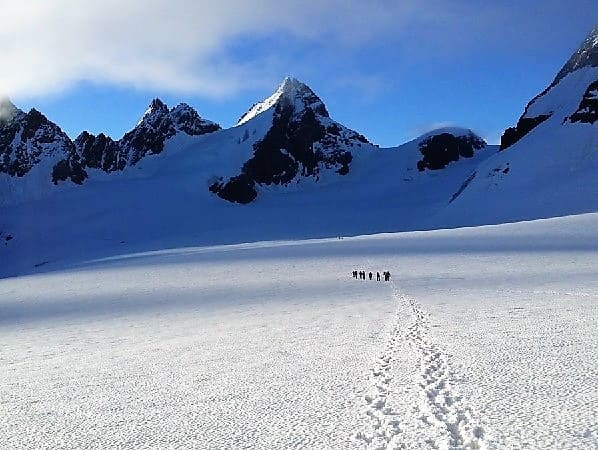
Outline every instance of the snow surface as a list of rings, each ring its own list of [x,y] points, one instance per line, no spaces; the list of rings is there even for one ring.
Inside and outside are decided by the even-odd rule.
[[[373,146],[356,147],[350,173],[343,177],[323,171],[319,181],[304,179],[294,186],[262,186],[257,201],[246,206],[225,202],[207,189],[214,179],[236,175],[244,162],[252,156],[254,142],[271,125],[271,109],[244,125],[208,135],[192,137],[179,134],[169,141],[161,154],[150,156],[121,172],[108,174],[89,169],[90,178],[81,187],[64,183],[46,192],[44,198],[10,204],[11,199],[19,199],[19,192],[10,191],[6,206],[0,206],[0,231],[13,235],[14,239],[0,247],[0,276],[26,274],[36,271],[58,268],[84,255],[88,258],[184,246],[223,244],[279,239],[302,239],[414,229],[424,226],[434,212],[444,208],[467,176],[480,162],[496,153],[496,147],[490,146],[477,152],[473,158],[461,160],[440,171],[418,172],[416,165],[421,156],[415,141],[393,149],[379,149]],[[33,171],[18,182],[37,180]],[[43,192],[46,184],[41,182],[37,186]]]
[[[156,252],[130,253],[93,260],[81,256],[68,267],[49,267],[46,272],[0,280],[0,361],[0,448],[302,448],[577,449],[598,447],[598,367],[595,360],[598,353],[598,213],[575,217],[477,228],[389,234],[351,238],[276,242],[203,247],[177,247]],[[391,270],[393,283],[361,282],[350,278],[351,269]]]

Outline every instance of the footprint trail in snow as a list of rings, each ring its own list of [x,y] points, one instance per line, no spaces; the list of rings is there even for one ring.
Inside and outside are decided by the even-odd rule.
[[[397,309],[387,345],[376,361],[370,375],[370,391],[364,395],[366,426],[355,435],[360,447],[370,450],[432,448],[442,450],[483,450],[489,448],[484,440],[484,429],[480,424],[474,411],[459,394],[456,387],[458,378],[450,364],[450,358],[430,336],[430,317],[417,302],[400,294],[393,285],[393,296],[397,303]],[[412,369],[407,380],[403,377],[399,380],[401,370],[406,371],[406,365]],[[405,315],[409,316],[406,326]]]

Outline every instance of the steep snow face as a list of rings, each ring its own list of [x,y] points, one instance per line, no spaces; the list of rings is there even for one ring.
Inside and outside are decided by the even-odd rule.
[[[466,180],[460,190],[456,192],[454,201],[438,219],[437,223],[453,225],[471,225],[547,217],[594,211],[598,210],[598,187],[595,182],[598,169],[598,126],[596,119],[598,112],[598,38],[596,28],[559,73],[552,84],[528,104],[516,127],[506,130],[501,143],[501,152],[483,163]]]
[[[253,128],[253,122],[266,116],[269,124],[257,141],[252,144],[253,153],[240,168],[240,172],[227,179],[219,175],[210,186],[211,191],[226,200],[239,203],[250,203],[258,196],[260,186],[280,185],[285,186],[298,183],[303,179],[310,178],[317,183],[324,172],[333,172],[339,175],[346,175],[349,171],[354,152],[362,148],[374,148],[365,137],[330,119],[328,112],[324,104],[309,87],[295,79],[286,78],[271,97],[251,108],[239,121],[238,127]]]

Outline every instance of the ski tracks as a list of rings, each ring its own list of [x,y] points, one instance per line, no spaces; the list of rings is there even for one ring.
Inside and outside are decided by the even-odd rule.
[[[366,422],[364,430],[357,433],[356,437],[361,447],[369,450],[431,448],[442,450],[484,450],[488,448],[484,440],[484,429],[480,424],[474,411],[459,394],[456,385],[459,378],[450,365],[449,357],[430,337],[430,317],[415,300],[404,296],[393,285],[393,293],[397,306],[390,337],[382,354],[376,361],[370,375],[370,391],[364,395]],[[406,351],[410,352],[409,361],[419,366],[406,388],[413,395],[399,395],[392,390],[398,388],[395,378],[401,362],[406,361],[400,354]],[[410,316],[410,324],[405,326],[405,314]]]

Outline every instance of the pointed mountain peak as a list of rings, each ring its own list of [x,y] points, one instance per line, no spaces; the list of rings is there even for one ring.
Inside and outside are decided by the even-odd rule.
[[[598,67],[598,24],[592,28],[580,46],[573,54],[559,72],[550,86],[551,87],[555,85],[566,76],[571,73],[585,67]]]
[[[167,105],[158,98],[154,98],[151,102],[149,106],[149,109],[154,110],[168,110],[168,109]]]
[[[137,124],[137,127],[145,121],[157,114],[162,116],[165,112],[167,115],[169,111],[167,105],[158,98],[154,98],[151,102],[141,118]]]
[[[238,121],[237,126],[245,123],[269,109],[283,102],[287,105],[291,104],[296,112],[310,108],[317,114],[324,117],[330,117],[323,102],[306,84],[294,78],[287,76],[282,82],[271,96],[261,102],[254,104]]]
[[[170,111],[170,115],[177,129],[191,135],[199,135],[212,132],[221,129],[220,125],[208,120],[202,118],[194,108],[186,103],[181,103],[174,107]]]

